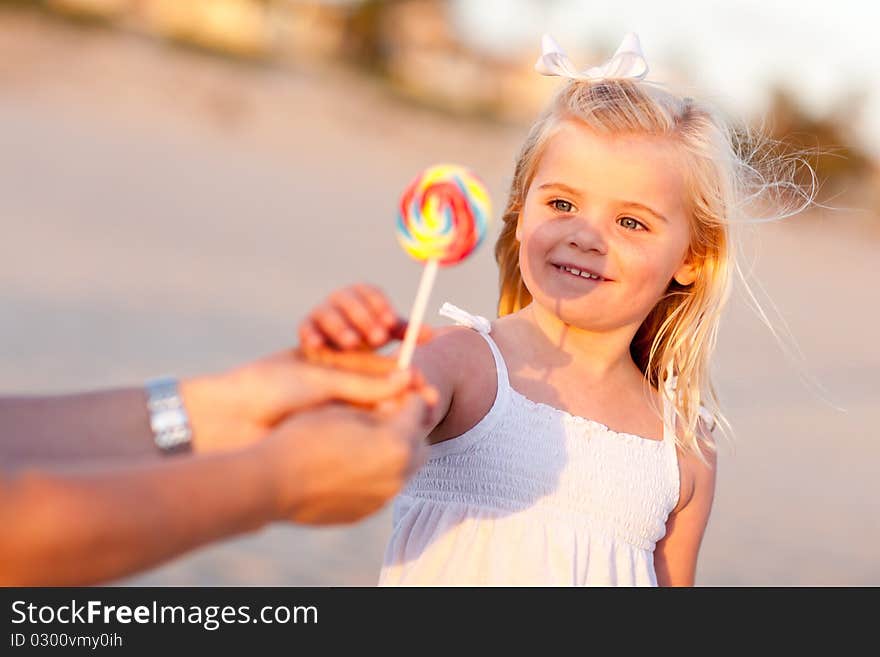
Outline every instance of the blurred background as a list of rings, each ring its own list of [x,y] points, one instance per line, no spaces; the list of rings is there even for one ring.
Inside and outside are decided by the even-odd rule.
[[[330,290],[360,280],[383,286],[401,311],[409,311],[420,271],[395,244],[393,221],[397,196],[412,176],[428,164],[447,160],[471,166],[485,179],[499,213],[527,127],[559,81],[533,73],[543,31],[553,34],[580,69],[607,60],[626,31],[637,31],[651,68],[650,78],[715,104],[737,122],[758,126],[808,156],[820,179],[820,207],[780,222],[756,225],[747,237],[747,269],[771,320],[792,335],[779,343],[740,292],[735,294],[723,325],[714,369],[717,388],[737,435],[734,449],[722,446],[715,506],[702,548],[698,585],[880,585],[880,444],[878,440],[877,252],[880,241],[880,42],[871,33],[879,10],[860,2],[645,2],[482,0],[317,1],[273,0],[0,0],[0,393],[51,393],[139,383],[152,376],[216,371],[291,344],[299,318]],[[388,509],[353,527],[314,530],[281,526],[200,550],[120,585],[374,585],[391,525]],[[491,246],[499,228],[496,222],[488,244],[464,264],[441,272],[428,315],[446,300],[485,316],[494,316],[497,287]]]

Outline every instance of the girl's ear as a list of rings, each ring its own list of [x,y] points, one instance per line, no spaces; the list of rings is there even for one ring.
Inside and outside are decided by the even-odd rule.
[[[673,278],[679,285],[686,286],[691,284],[696,280],[699,269],[691,256],[690,255],[675,273]]]
[[[518,242],[521,242],[521,223],[520,219],[521,217],[521,213],[517,216],[516,224],[515,237]]]

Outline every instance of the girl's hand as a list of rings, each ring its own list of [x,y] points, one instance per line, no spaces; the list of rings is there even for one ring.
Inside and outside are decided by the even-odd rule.
[[[337,291],[308,315],[298,329],[302,349],[307,352],[318,350],[323,346],[342,350],[373,349],[380,347],[393,340],[403,340],[408,323],[396,313],[385,295],[377,288],[363,284],[358,284]],[[423,325],[420,329],[418,343],[429,341],[433,334],[430,328]]]

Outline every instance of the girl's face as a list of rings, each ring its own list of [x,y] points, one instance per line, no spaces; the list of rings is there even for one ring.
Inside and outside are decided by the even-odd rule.
[[[535,301],[567,323],[588,330],[606,330],[632,324],[638,327],[666,290],[673,277],[684,286],[695,279],[695,269],[686,259],[689,242],[689,226],[684,201],[684,185],[674,144],[663,138],[632,135],[600,136],[576,121],[565,121],[549,141],[528,191],[515,234],[520,243],[520,267],[525,284]]]

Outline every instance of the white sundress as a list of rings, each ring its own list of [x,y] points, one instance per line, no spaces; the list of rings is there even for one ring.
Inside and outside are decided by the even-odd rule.
[[[485,318],[469,314],[447,303],[439,312],[479,332],[493,353],[497,374],[497,391],[493,406],[476,425],[462,435],[431,446],[427,463],[407,484],[393,503],[393,527],[379,578],[379,585],[567,586],[571,585],[628,586],[657,586],[653,555],[656,543],[665,536],[668,516],[678,503],[680,482],[677,453],[670,424],[671,404],[664,398],[664,435],[661,441],[614,431],[600,423],[527,398],[510,387],[505,361],[490,334],[491,324]]]

